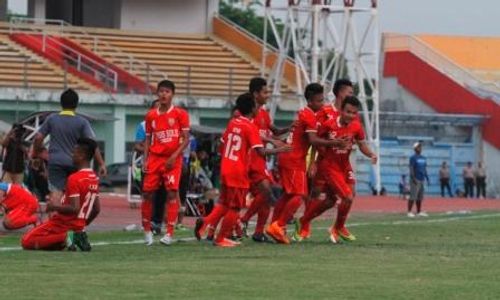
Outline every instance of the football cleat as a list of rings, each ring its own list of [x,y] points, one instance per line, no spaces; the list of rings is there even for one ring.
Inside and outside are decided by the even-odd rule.
[[[338,229],[338,233],[341,238],[346,241],[355,241],[356,239],[356,237],[348,231],[346,227],[341,227],[343,228]]]
[[[252,240],[259,243],[271,243],[271,240],[263,233],[254,233],[252,236]]]
[[[195,227],[194,230],[194,235],[199,242],[204,234],[205,228],[207,226],[205,226],[203,218],[198,218],[196,221]]]
[[[272,223],[266,228],[266,233],[273,238],[276,242],[284,244],[290,244],[290,241],[286,235],[283,229],[277,223],[277,221],[276,221]]]
[[[74,235],[74,244],[82,251],[87,252],[91,251],[91,246],[87,236],[86,232],[75,232]]]
[[[150,246],[153,244],[153,233],[150,231],[144,233],[144,239],[145,245]]]
[[[336,244],[340,243],[340,237],[338,231],[338,230],[333,227],[331,229],[330,227],[329,234],[330,241],[334,244]]]
[[[239,245],[240,244],[236,244],[238,243],[231,240],[225,238],[220,241],[214,241],[214,246],[225,248],[235,247]]]
[[[172,239],[171,235],[167,234],[166,233],[164,237],[160,239],[160,243],[161,243],[168,246],[172,244],[173,243],[173,239]]]

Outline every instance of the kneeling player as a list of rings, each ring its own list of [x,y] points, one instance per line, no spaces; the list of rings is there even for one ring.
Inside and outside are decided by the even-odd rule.
[[[55,212],[48,221],[31,230],[24,235],[21,242],[24,249],[31,250],[61,250],[68,246],[73,246],[67,244],[67,239],[68,233],[75,232],[74,243],[83,251],[90,251],[91,248],[84,230],[85,226],[89,225],[100,212],[100,205],[98,193],[99,179],[90,167],[90,161],[92,160],[97,144],[91,139],[86,138],[79,139],[73,151],[73,162],[78,171],[69,176],[66,186],[64,195],[60,204],[47,203],[47,212]]]
[[[38,208],[38,200],[28,191],[18,184],[15,184],[0,182],[0,205],[5,211],[5,216],[3,219],[4,228],[8,230],[13,230],[22,228],[28,225],[35,225],[38,219],[36,215]]]

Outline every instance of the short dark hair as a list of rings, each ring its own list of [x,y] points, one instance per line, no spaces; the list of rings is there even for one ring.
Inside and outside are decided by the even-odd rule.
[[[264,86],[265,87],[267,85],[267,81],[264,79],[260,77],[255,77],[251,79],[249,85],[249,92],[253,94],[255,92],[260,92]]]
[[[79,138],[76,145],[81,148],[85,152],[87,160],[90,161],[93,159],[97,146],[97,142],[90,138]]]
[[[175,85],[172,81],[168,80],[163,80],[159,82],[157,86],[157,92],[161,87],[166,88],[172,90],[173,93],[175,93]]]
[[[313,99],[311,98],[315,95],[324,93],[324,89],[322,85],[318,83],[311,83],[307,85],[304,92],[304,96],[308,102],[309,101]]]
[[[250,114],[255,107],[256,105],[253,95],[249,93],[246,93],[239,95],[236,101],[236,109],[239,110],[242,115],[246,115]]]
[[[359,110],[361,106],[361,103],[357,97],[353,96],[349,96],[345,98],[341,105],[341,107],[342,111],[348,103],[349,104],[358,108]]]
[[[348,79],[339,79],[334,82],[333,92],[336,97],[340,91],[343,87],[348,86],[353,87],[353,86],[352,82]]]
[[[79,97],[77,93],[72,89],[67,89],[61,94],[60,99],[60,103],[62,108],[65,109],[76,109],[78,105],[79,101]]]

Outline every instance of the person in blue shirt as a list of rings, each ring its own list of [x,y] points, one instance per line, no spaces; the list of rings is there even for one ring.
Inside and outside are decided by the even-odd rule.
[[[427,165],[426,157],[422,155],[422,145],[419,141],[413,145],[415,153],[414,155],[410,157],[409,165],[410,169],[410,197],[408,201],[408,217],[420,216],[424,217],[428,216],[426,213],[421,211],[421,207],[423,199],[424,193],[424,181],[425,179],[429,185],[429,180],[426,167]],[[416,205],[416,216],[412,211],[413,205],[415,201]]]

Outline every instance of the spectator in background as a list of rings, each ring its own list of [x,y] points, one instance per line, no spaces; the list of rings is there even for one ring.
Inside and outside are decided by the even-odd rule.
[[[27,184],[29,189],[37,196],[39,202],[45,202],[48,194],[49,196],[48,181],[48,174],[47,167],[48,153],[47,148],[43,147],[39,156],[31,160],[28,167],[28,175],[29,179]]]
[[[26,130],[19,124],[14,124],[11,130],[6,136],[2,142],[3,151],[2,155],[4,158],[2,168],[3,170],[2,181],[9,183],[13,183],[22,184],[24,175],[25,163],[25,159],[27,152],[27,146],[23,142],[23,136]]]
[[[408,203],[408,217],[422,216],[424,217],[428,216],[426,213],[421,211],[421,207],[424,195],[424,180],[426,180],[429,185],[429,180],[426,168],[426,157],[421,155],[422,151],[422,145],[419,141],[413,145],[415,153],[410,159],[410,197]],[[417,214],[415,215],[412,211],[413,203],[416,202]]]
[[[61,198],[65,189],[67,178],[76,170],[73,164],[72,153],[77,142],[81,138],[90,138],[95,140],[95,134],[88,120],[76,114],[76,110],[79,102],[79,96],[73,89],[68,89],[61,94],[60,103],[62,110],[49,116],[45,121],[35,137],[33,146],[34,150],[32,159],[38,158],[43,150],[43,142],[46,136],[50,136],[49,154],[48,161],[48,178],[50,194],[50,202],[53,204],[60,203]],[[94,156],[99,166],[99,175],[103,176],[107,176],[107,170],[99,148],[96,146]]]
[[[404,199],[408,200],[410,195],[410,186],[408,182],[407,181],[407,177],[405,174],[401,174],[401,179],[399,183],[399,189],[400,197],[401,195]]]
[[[474,170],[472,164],[472,162],[468,162],[466,166],[463,168],[462,177],[463,175],[464,187],[464,193],[465,197],[473,198],[474,196]]]
[[[486,170],[483,166],[482,162],[478,162],[478,165],[475,171],[475,175],[476,185],[477,192],[476,197],[482,199],[486,198]]]
[[[194,136],[190,134],[189,137],[189,141],[188,146],[184,149],[183,154],[183,162],[180,181],[179,188],[179,194],[181,206],[180,206],[178,214],[176,229],[182,230],[186,228],[184,226],[182,223],[186,210],[186,196],[189,189],[190,177],[190,160],[192,153],[196,153],[197,147],[197,142]]]
[[[445,198],[445,187],[447,190],[448,194],[450,198],[453,197],[451,190],[450,183],[450,171],[448,166],[446,162],[443,162],[439,171],[439,176],[441,192],[441,196]]]

